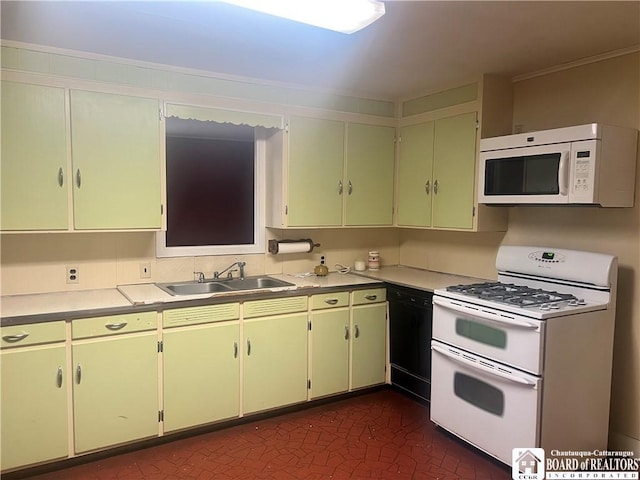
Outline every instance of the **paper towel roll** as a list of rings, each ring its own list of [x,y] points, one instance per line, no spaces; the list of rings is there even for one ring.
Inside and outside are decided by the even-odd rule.
[[[314,244],[311,239],[302,239],[300,240],[269,240],[269,253],[275,254],[310,253],[314,247],[319,246],[319,244]]]

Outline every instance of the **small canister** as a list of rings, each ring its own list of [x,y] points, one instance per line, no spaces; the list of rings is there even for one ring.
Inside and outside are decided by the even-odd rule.
[[[371,251],[369,252],[368,261],[368,266],[369,270],[378,270],[380,267],[380,255],[378,251]]]

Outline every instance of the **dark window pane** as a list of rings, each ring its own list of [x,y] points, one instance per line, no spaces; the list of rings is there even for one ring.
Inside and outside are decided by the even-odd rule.
[[[463,336],[478,342],[504,349],[506,348],[507,339],[505,331],[500,329],[484,325],[480,323],[459,318],[456,318],[456,324],[455,328],[458,335]]]
[[[166,143],[167,173],[167,247],[254,244],[254,142],[167,136]]]

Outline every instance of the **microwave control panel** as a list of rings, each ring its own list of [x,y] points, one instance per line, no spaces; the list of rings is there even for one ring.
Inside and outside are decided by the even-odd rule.
[[[590,203],[594,201],[594,193],[596,190],[596,162],[597,154],[596,150],[599,143],[597,140],[588,140],[590,141],[572,142],[571,154],[570,191],[571,201]]]

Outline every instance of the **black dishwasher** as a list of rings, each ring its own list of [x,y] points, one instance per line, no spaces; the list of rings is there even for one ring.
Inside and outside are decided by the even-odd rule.
[[[431,343],[433,312],[432,301],[433,293],[387,283],[387,298],[389,305],[390,358],[391,368],[391,383],[396,386],[428,401],[430,400],[431,359],[430,341]]]

